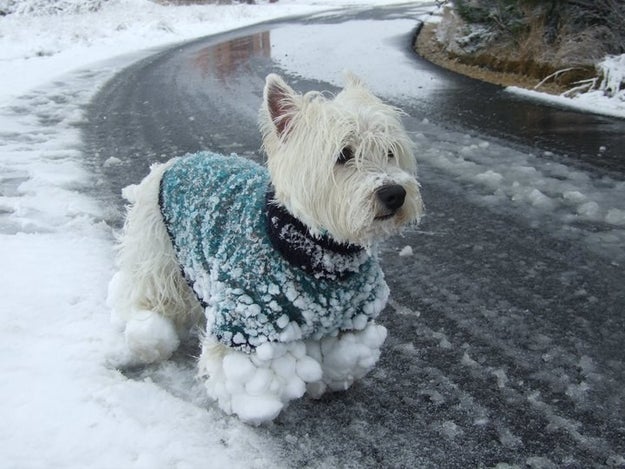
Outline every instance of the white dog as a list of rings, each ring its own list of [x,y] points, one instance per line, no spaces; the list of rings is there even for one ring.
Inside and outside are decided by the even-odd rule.
[[[136,362],[148,363],[168,359],[185,336],[198,324],[205,328],[198,367],[207,390],[225,412],[237,414],[244,421],[257,424],[275,418],[288,402],[307,393],[316,398],[328,390],[343,390],[367,373],[378,360],[387,329],[373,321],[385,306],[389,293],[376,255],[376,242],[417,221],[423,211],[411,142],[402,125],[399,111],[375,98],[356,77],[350,76],[346,88],[332,99],[315,92],[297,95],[278,75],[267,76],[261,115],[264,148],[268,159],[267,169],[240,157],[200,153],[153,166],[149,175],[138,185],[124,189],[124,195],[131,203],[120,240],[118,261],[119,271],[110,283],[109,301],[115,313],[125,321],[125,340]]]

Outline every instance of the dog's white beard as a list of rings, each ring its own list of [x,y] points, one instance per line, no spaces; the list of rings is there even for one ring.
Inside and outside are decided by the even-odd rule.
[[[280,184],[277,188],[277,199],[296,217],[309,227],[312,233],[318,235],[328,234],[337,241],[367,247],[376,242],[398,233],[403,227],[418,220],[423,210],[418,183],[410,174],[396,167],[388,167],[385,172],[377,171],[338,171],[332,179],[321,180],[310,190],[302,194],[293,191],[293,185],[298,184],[297,179],[284,179],[289,182]],[[406,191],[405,202],[393,217],[383,220],[375,220],[383,209],[374,192],[383,185],[389,183],[401,185]],[[284,195],[296,193],[297,197]]]

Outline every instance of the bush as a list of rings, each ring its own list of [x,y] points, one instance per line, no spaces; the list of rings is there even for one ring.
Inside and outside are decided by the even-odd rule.
[[[546,44],[553,44],[567,35],[576,35],[582,37],[592,37],[600,42],[601,54],[625,54],[625,2],[621,0],[455,0],[453,4],[456,12],[466,23],[485,25],[501,37],[519,44],[539,29]]]
[[[593,29],[599,33],[607,54],[612,54],[616,55],[625,53],[625,3],[621,0],[569,0],[566,2],[572,26],[583,29]]]
[[[535,3],[531,1],[505,0],[456,0],[454,3],[457,13],[468,23],[476,23],[488,26],[497,31],[517,35],[526,31],[529,23],[533,14],[528,14],[527,6]],[[544,4],[551,2],[542,2]]]

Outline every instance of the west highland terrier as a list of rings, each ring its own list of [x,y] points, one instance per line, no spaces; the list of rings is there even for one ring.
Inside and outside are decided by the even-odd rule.
[[[125,321],[125,340],[135,362],[150,363],[168,359],[182,340],[199,324],[203,329],[199,373],[211,398],[226,412],[254,424],[274,419],[288,402],[306,394],[317,398],[328,390],[344,390],[374,367],[388,331],[374,320],[386,305],[389,292],[376,253],[376,243],[419,219],[423,211],[412,144],[401,122],[401,111],[381,102],[356,78],[350,75],[347,86],[331,100],[317,91],[297,95],[278,75],[267,76],[260,116],[267,169],[243,158],[203,152],[156,165],[139,185],[126,188],[123,194],[131,204],[119,243],[118,272],[110,283],[109,301],[116,314]]]

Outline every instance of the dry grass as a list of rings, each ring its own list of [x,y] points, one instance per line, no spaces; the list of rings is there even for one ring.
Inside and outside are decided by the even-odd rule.
[[[426,24],[418,36],[414,46],[417,53],[429,61],[449,70],[474,78],[502,86],[515,86],[532,89],[541,82],[541,76],[531,76],[525,73],[519,73],[518,70],[527,67],[526,63],[522,65],[516,60],[505,60],[502,55],[496,52],[493,54],[481,53],[464,60],[460,56],[448,53],[436,38],[436,25]],[[567,88],[557,83],[549,82],[540,87],[540,91],[556,94],[564,92]]]

